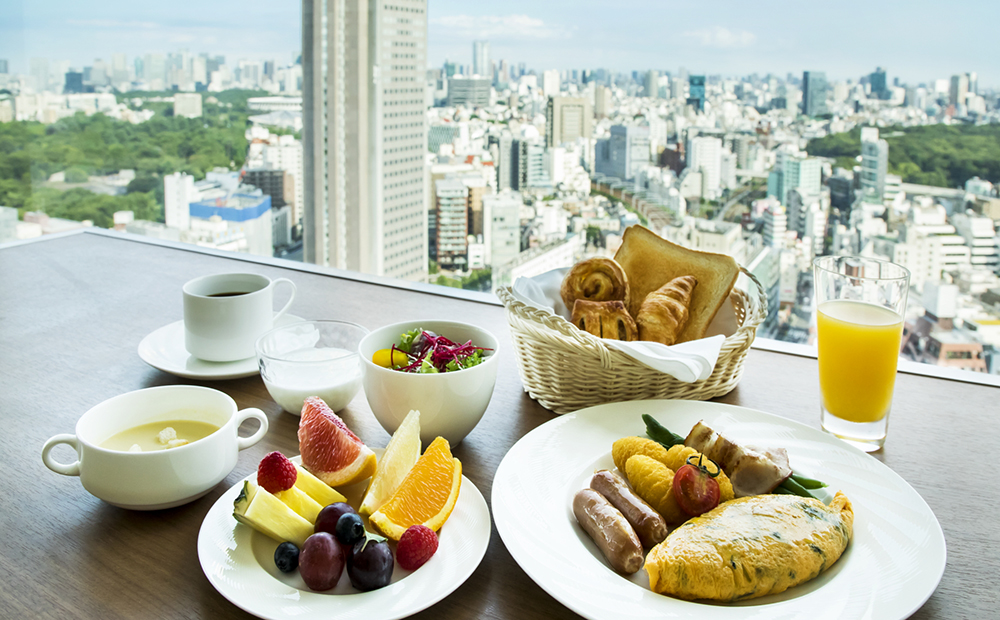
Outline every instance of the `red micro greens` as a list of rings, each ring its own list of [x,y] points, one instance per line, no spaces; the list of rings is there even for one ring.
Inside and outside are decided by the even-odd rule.
[[[417,373],[423,364],[425,358],[440,372],[446,372],[448,363],[454,360],[459,369],[464,369],[463,361],[473,354],[476,350],[487,351],[493,351],[488,348],[473,346],[470,340],[463,344],[459,344],[443,336],[435,336],[423,330],[421,336],[430,344],[424,348],[420,356],[407,355],[411,362],[408,366],[397,367],[396,370],[413,373]],[[401,350],[393,343],[392,350]]]

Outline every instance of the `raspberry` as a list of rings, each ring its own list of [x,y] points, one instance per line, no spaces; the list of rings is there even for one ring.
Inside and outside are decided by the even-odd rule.
[[[404,570],[415,570],[428,561],[434,554],[438,547],[438,535],[428,527],[423,525],[413,525],[408,528],[400,538],[397,547],[397,561]]]
[[[292,462],[279,452],[275,451],[268,454],[261,460],[258,467],[257,483],[271,494],[287,490],[293,487],[297,478],[297,470]]]

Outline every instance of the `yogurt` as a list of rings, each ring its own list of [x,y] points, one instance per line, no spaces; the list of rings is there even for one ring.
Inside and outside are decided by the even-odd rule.
[[[290,413],[300,415],[304,399],[311,396],[320,396],[334,412],[340,411],[354,398],[361,386],[361,369],[359,355],[345,349],[337,348],[316,348],[310,347],[284,353],[281,360],[269,360],[262,364],[261,374],[268,392],[278,405]]]

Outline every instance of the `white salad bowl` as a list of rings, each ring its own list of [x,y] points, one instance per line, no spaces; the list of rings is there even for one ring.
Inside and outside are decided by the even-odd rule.
[[[361,341],[359,347],[362,360],[364,392],[376,419],[387,432],[393,434],[410,410],[420,410],[421,441],[425,447],[437,436],[443,436],[454,448],[478,424],[487,409],[495,384],[498,360],[498,340],[489,332],[479,327],[458,321],[436,320],[419,320],[396,323],[374,330]],[[492,350],[484,352],[484,362],[470,368],[442,373],[408,373],[379,366],[372,362],[373,353],[399,343],[402,333],[419,328],[446,337],[458,343],[471,341],[473,345]]]

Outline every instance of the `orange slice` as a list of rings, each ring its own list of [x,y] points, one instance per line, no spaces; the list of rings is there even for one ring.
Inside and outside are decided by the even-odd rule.
[[[461,462],[452,456],[448,441],[441,437],[437,437],[412,468],[391,498],[369,517],[370,523],[381,533],[396,542],[411,525],[422,524],[436,531],[442,527],[453,510],[460,491],[462,472]]]
[[[304,402],[298,431],[299,447],[304,468],[331,487],[347,485],[366,479],[375,473],[377,465],[376,456],[319,397],[308,397]]]

